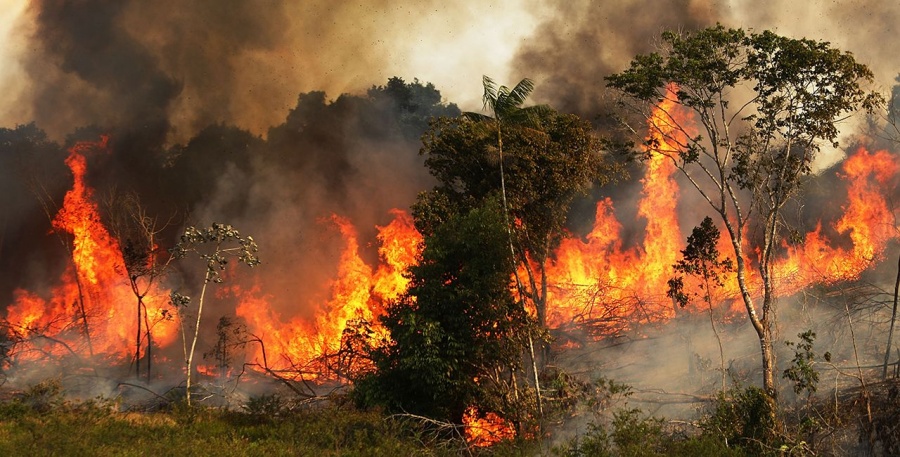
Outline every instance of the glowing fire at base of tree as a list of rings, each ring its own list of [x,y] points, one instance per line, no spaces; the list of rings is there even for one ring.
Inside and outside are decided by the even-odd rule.
[[[463,423],[465,427],[465,434],[466,440],[470,445],[478,447],[486,447],[491,446],[505,440],[513,439],[515,436],[515,430],[510,422],[500,417],[491,411],[481,415],[477,408],[473,406],[466,409],[463,418]]]

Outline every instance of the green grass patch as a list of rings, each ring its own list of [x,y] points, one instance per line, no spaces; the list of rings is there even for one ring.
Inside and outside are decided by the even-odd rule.
[[[50,408],[35,408],[20,400],[0,405],[0,456],[139,456],[143,455],[226,456],[291,456],[300,455],[333,456],[341,455],[388,456],[432,454],[412,435],[395,423],[385,420],[376,412],[365,412],[335,407],[327,407],[272,416],[266,416],[216,409],[194,408],[178,408],[169,412],[147,413],[128,413],[116,412],[104,403],[63,404]]]

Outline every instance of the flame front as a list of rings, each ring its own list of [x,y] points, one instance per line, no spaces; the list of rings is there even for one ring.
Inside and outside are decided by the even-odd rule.
[[[620,242],[623,226],[615,217],[612,199],[598,201],[594,228],[582,239],[571,237],[562,241],[554,264],[548,267],[548,314],[551,327],[576,323],[587,324],[600,335],[610,335],[642,322],[664,321],[674,316],[674,305],[665,296],[667,281],[673,274],[672,267],[687,239],[678,222],[678,186],[674,179],[676,169],[670,157],[676,156],[684,139],[674,134],[674,126],[690,131],[691,119],[689,112],[673,104],[670,96],[649,118],[648,160],[637,214],[646,224],[642,244],[625,249]],[[788,296],[814,284],[827,284],[858,279],[860,274],[879,260],[888,243],[898,235],[894,214],[886,200],[884,190],[897,175],[898,165],[896,156],[886,151],[871,153],[861,147],[844,161],[839,177],[847,183],[847,198],[842,216],[834,225],[835,231],[849,239],[844,248],[825,238],[820,226],[803,236],[800,245],[784,244],[781,257],[775,262],[773,274],[777,296]],[[721,299],[738,298],[737,283],[733,273],[725,281]],[[753,271],[754,259],[744,258],[751,267],[747,275],[752,290],[761,291],[762,285],[758,274]],[[721,228],[720,251],[724,257],[733,252],[727,232]]]
[[[813,231],[807,234],[802,245],[786,247],[788,254],[775,268],[779,292],[785,295],[794,293],[814,283],[831,283],[841,280],[854,280],[874,262],[880,260],[887,243],[898,235],[893,213],[888,204],[882,191],[897,173],[898,165],[895,156],[883,150],[873,154],[861,147],[842,164],[841,177],[848,182],[847,203],[841,208],[845,211],[834,227],[838,233],[848,236],[851,242],[850,249],[831,246],[821,233],[821,224]]]
[[[339,231],[344,242],[336,277],[330,285],[330,299],[318,307],[314,322],[298,318],[286,320],[272,310],[266,301],[272,297],[260,298],[258,289],[240,295],[241,302],[237,309],[237,315],[245,319],[251,334],[265,335],[264,343],[269,354],[276,354],[275,358],[268,355],[264,361],[261,347],[253,356],[257,364],[265,362],[270,369],[289,369],[293,367],[307,367],[323,355],[333,354],[339,349],[343,332],[351,320],[360,319],[376,325],[385,302],[396,298],[406,290],[408,280],[403,274],[407,267],[415,263],[422,237],[414,228],[411,217],[406,213],[397,209],[390,211],[395,219],[385,227],[378,227],[381,245],[379,249],[380,264],[375,270],[361,259],[357,232],[349,220],[335,215],[331,217],[331,222]]]
[[[586,324],[602,337],[648,322],[663,322],[675,316],[675,308],[664,292],[686,238],[679,225],[677,170],[673,161],[684,139],[674,134],[673,126],[690,126],[689,113],[672,104],[661,106],[649,120],[648,158],[636,213],[646,228],[638,246],[622,246],[623,223],[616,218],[612,199],[597,202],[595,224],[587,236],[564,239],[546,270],[548,285],[548,325]],[[73,173],[73,186],[51,224],[68,245],[71,263],[54,286],[45,291],[18,289],[6,313],[13,329],[32,343],[18,356],[30,360],[42,354],[96,354],[122,361],[134,356],[133,338],[136,332],[136,297],[129,285],[119,244],[102,223],[92,190],[85,182],[87,152],[106,149],[106,139],[96,143],[78,143],[70,149],[66,163]],[[236,314],[246,323],[248,332],[264,344],[247,345],[248,358],[272,370],[298,370],[322,375],[321,356],[339,352],[345,328],[353,319],[370,322],[376,339],[384,336],[376,323],[386,302],[397,298],[408,286],[407,268],[416,263],[423,242],[407,212],[394,209],[391,223],[378,227],[379,263],[372,267],[362,259],[358,234],[350,219],[334,215],[327,221],[340,235],[342,243],[336,274],[327,287],[327,298],[313,304],[315,311],[305,318],[289,308],[274,309],[274,298],[258,284],[249,288],[231,284],[225,291],[238,299]],[[827,239],[820,225],[802,237],[802,243],[783,245],[773,271],[778,296],[787,296],[813,284],[853,280],[880,258],[888,243],[898,235],[894,214],[882,190],[895,181],[900,167],[894,154],[860,148],[843,162],[839,176],[846,184],[847,193],[841,218],[830,227],[843,238],[842,242]],[[177,322],[164,318],[168,291],[155,288],[145,298],[155,346],[169,346],[176,338]],[[737,297],[733,277],[726,278],[723,296]],[[751,289],[760,290],[759,277],[750,270]],[[726,257],[731,250],[726,238],[719,247]]]
[[[678,187],[673,176],[677,172],[671,157],[678,154],[680,138],[676,133],[676,126],[690,121],[689,113],[671,101],[666,101],[648,121],[650,134],[647,167],[642,183],[641,199],[638,205],[638,214],[646,224],[643,243],[640,247],[624,250],[621,244],[622,225],[614,216],[613,202],[609,199],[598,201],[594,227],[585,240],[570,238],[563,240],[556,256],[556,262],[547,269],[548,283],[554,285],[548,293],[549,325],[557,326],[573,322],[588,322],[603,327],[625,323],[627,325],[667,318],[674,315],[674,308],[663,305],[667,280],[672,274],[672,267],[683,243],[677,217]]]
[[[130,344],[136,333],[137,299],[126,279],[125,265],[119,245],[102,224],[97,205],[93,199],[93,190],[84,183],[87,165],[85,153],[94,150],[106,150],[108,140],[105,136],[100,142],[80,142],[70,148],[66,162],[73,175],[73,186],[64,197],[63,205],[52,221],[52,225],[64,239],[70,251],[71,263],[61,277],[58,285],[52,287],[46,297],[34,292],[20,289],[15,292],[15,302],[8,307],[7,319],[18,333],[27,338],[37,338],[57,343],[40,350],[54,354],[63,354],[70,351],[103,355],[123,359],[133,355],[134,348]],[[176,327],[174,322],[164,319],[168,293],[160,290],[151,290],[143,299],[147,309],[148,321],[155,324],[151,329],[154,344],[165,346],[174,340]],[[28,346],[22,355],[25,359],[38,356],[28,352],[36,346]]]
[[[491,446],[505,440],[513,439],[515,436],[515,430],[510,422],[503,419],[491,411],[480,416],[478,409],[474,407],[468,407],[464,413],[463,418],[463,424],[465,427],[465,434],[466,440],[470,445],[478,447],[486,447]]]

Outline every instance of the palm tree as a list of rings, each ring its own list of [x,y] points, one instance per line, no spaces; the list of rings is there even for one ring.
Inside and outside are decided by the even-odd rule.
[[[503,209],[504,222],[507,230],[510,253],[515,264],[517,260],[511,224],[509,218],[509,209],[507,200],[504,167],[502,133],[503,125],[516,125],[531,128],[537,128],[540,123],[540,115],[551,110],[545,105],[539,105],[523,108],[522,106],[535,87],[532,80],[527,78],[523,79],[511,89],[504,85],[498,86],[491,78],[484,74],[483,79],[484,92],[483,97],[483,109],[489,111],[493,117],[479,113],[469,112],[463,113],[466,117],[474,121],[492,124],[496,127],[501,190],[501,198]],[[542,415],[542,403],[537,365],[534,350],[533,338],[529,332],[528,340],[537,397],[538,412]],[[513,268],[517,289],[522,297],[527,295],[526,291],[519,276],[518,269]],[[527,258],[522,260],[527,263]]]
[[[532,80],[527,78],[523,79],[511,89],[506,86],[498,86],[489,76],[483,75],[483,82],[484,91],[483,98],[483,109],[490,111],[494,117],[487,116],[481,113],[467,112],[463,114],[470,119],[481,122],[492,123],[496,126],[501,186],[501,196],[505,221],[510,239],[510,249],[514,259],[516,258],[509,219],[509,212],[506,193],[503,155],[502,128],[503,124],[514,124],[532,127],[539,125],[539,115],[549,109],[544,105],[540,105],[524,108],[522,106],[529,95],[533,92],[534,84]]]

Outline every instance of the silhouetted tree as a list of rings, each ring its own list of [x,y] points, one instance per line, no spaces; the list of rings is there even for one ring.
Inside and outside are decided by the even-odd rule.
[[[461,423],[465,408],[474,405],[503,414],[511,414],[505,403],[511,393],[510,374],[520,369],[521,353],[529,326],[527,315],[512,294],[512,267],[506,242],[507,236],[498,205],[495,201],[465,213],[454,215],[426,237],[420,263],[410,268],[411,283],[408,291],[388,307],[381,321],[389,334],[389,342],[371,352],[375,367],[374,373],[358,382],[356,395],[365,403],[383,404],[393,411],[406,412],[453,423]]]

